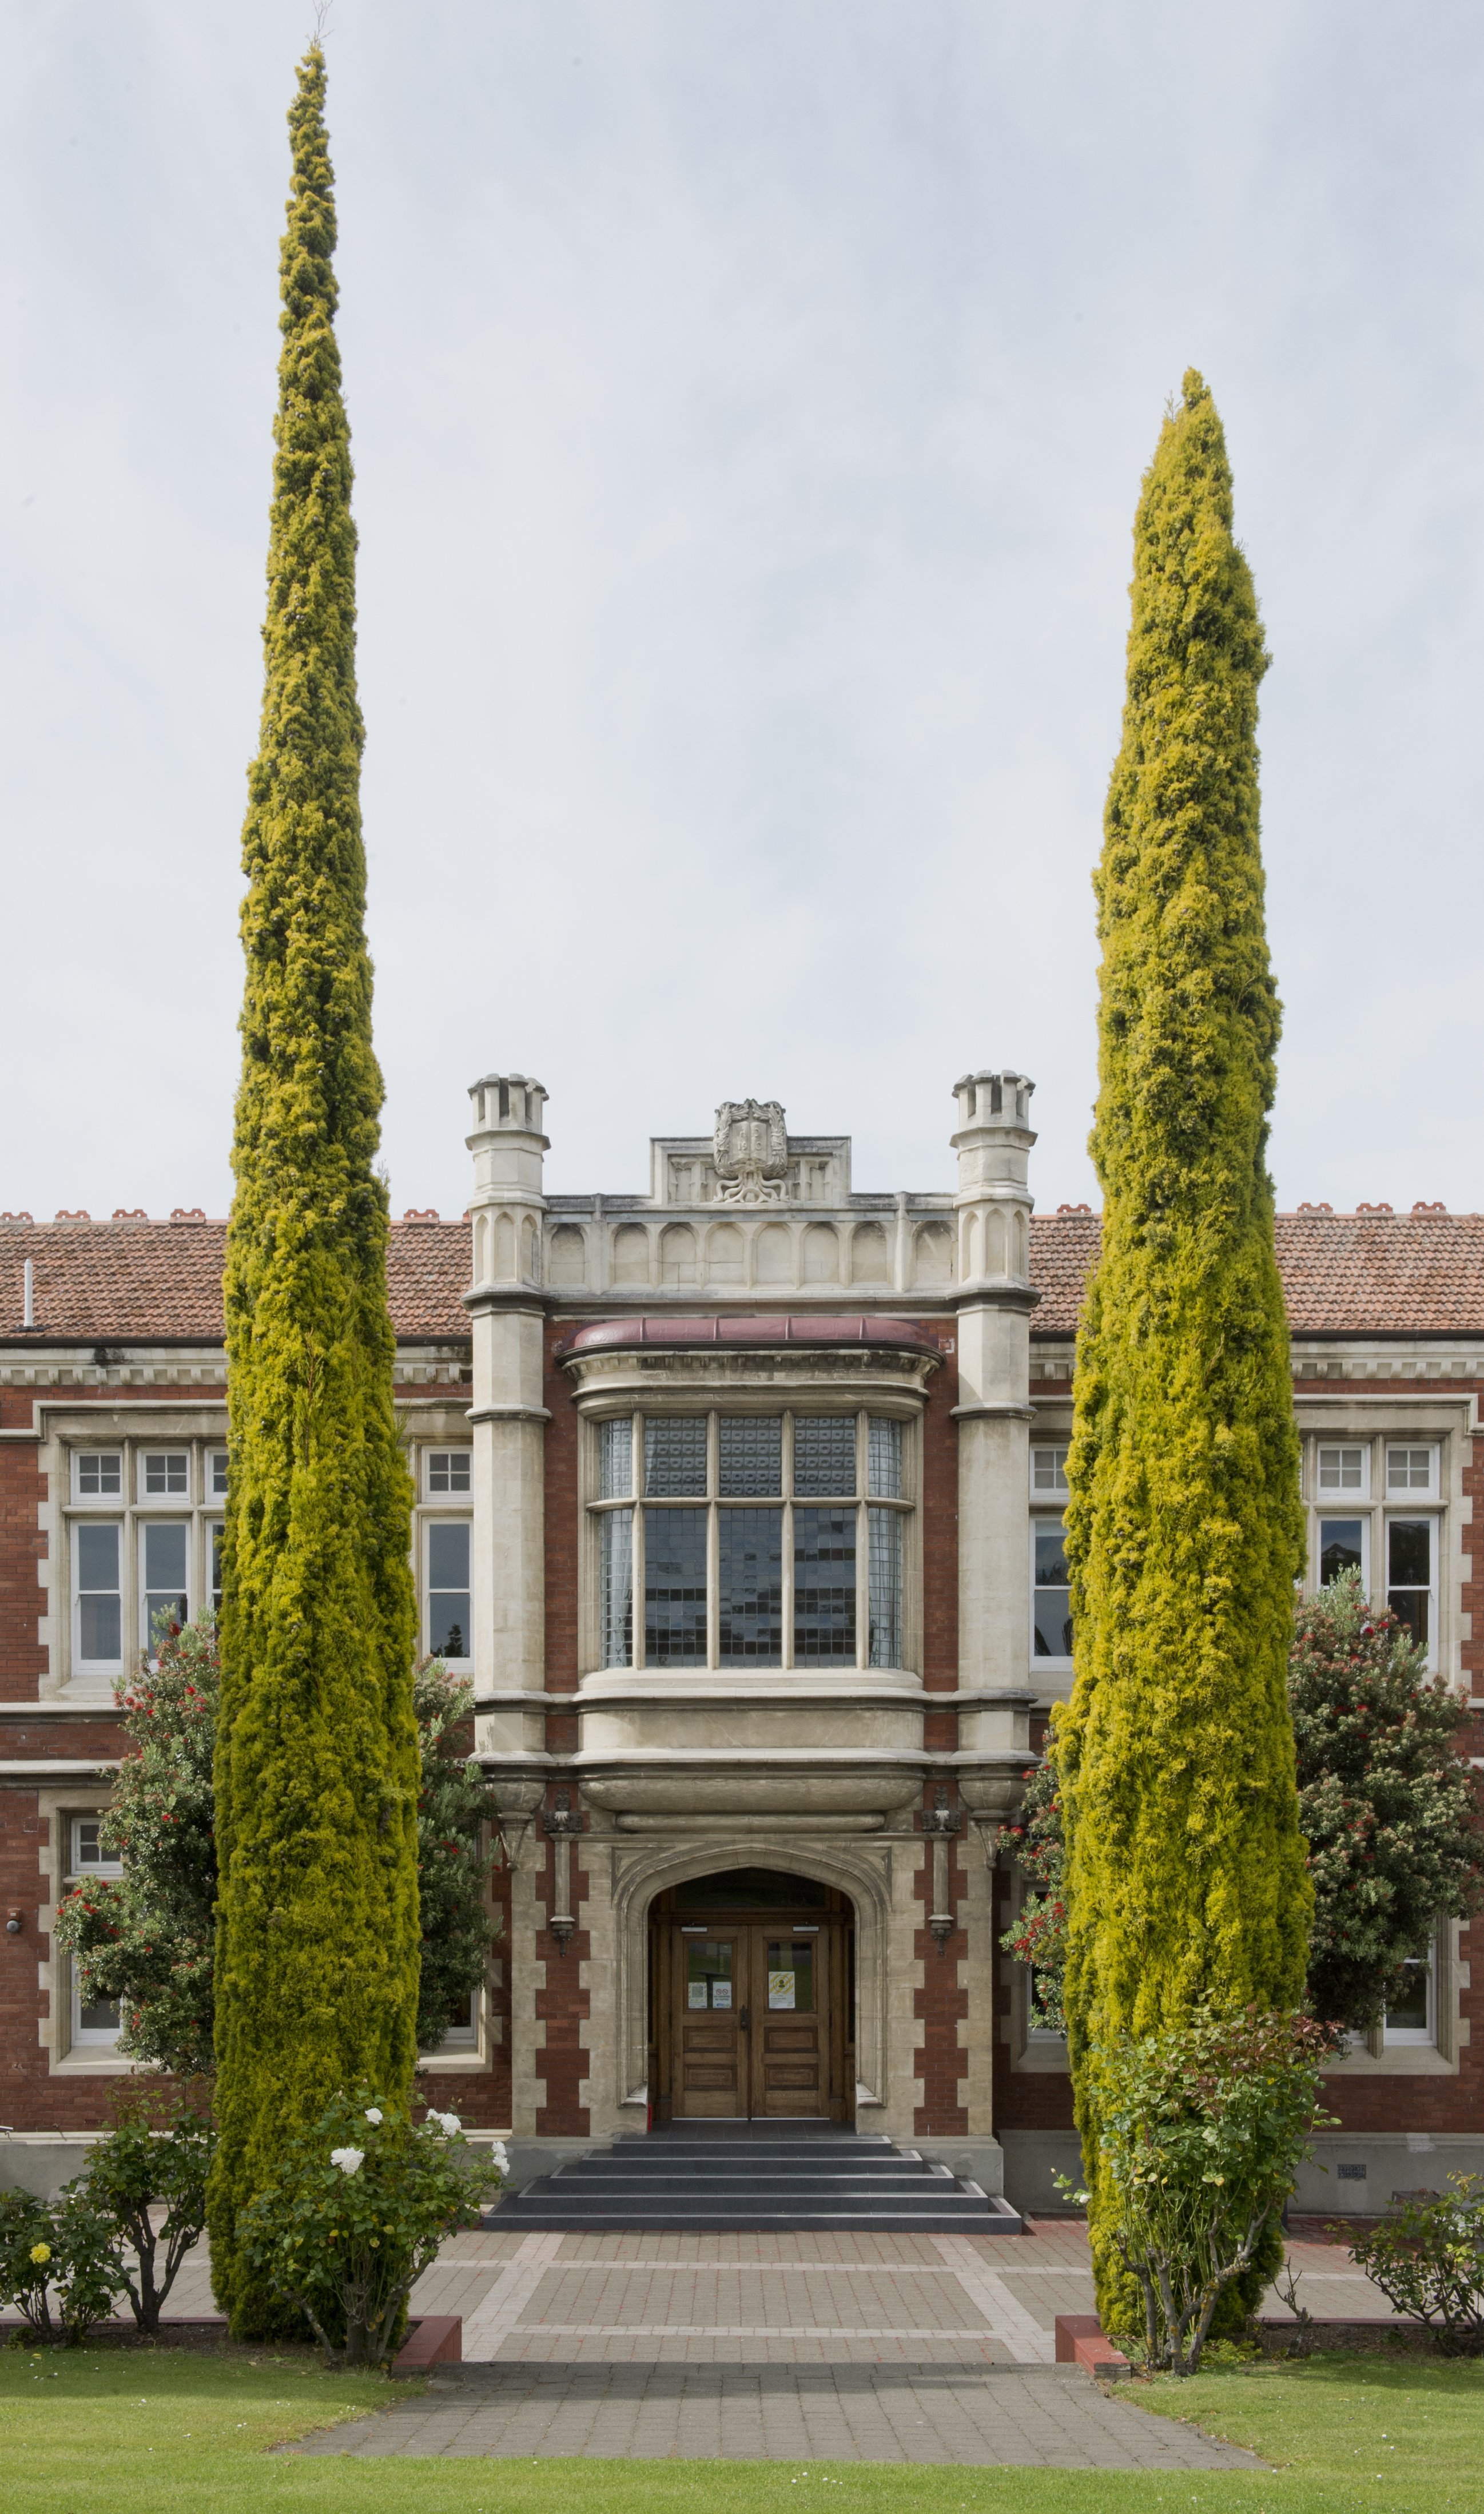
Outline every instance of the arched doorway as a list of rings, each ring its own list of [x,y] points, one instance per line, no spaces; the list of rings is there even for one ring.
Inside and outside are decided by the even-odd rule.
[[[772,1869],[742,1867],[694,1877],[664,1890],[651,1906],[649,1939],[649,2089],[653,2124],[686,2120],[812,2120],[848,2125],[855,2119],[855,1914],[848,1894],[814,1878]]]

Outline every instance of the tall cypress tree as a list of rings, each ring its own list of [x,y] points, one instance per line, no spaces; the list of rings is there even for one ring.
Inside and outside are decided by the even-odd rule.
[[[222,1688],[215,1780],[221,1888],[216,1985],[220,2141],[209,2211],[217,2293],[239,2335],[261,2335],[277,2316],[235,2248],[236,2215],[280,2156],[285,2135],[313,2118],[336,2089],[364,2082],[396,2098],[411,2091],[418,1990],[417,1739],[413,1709],[414,1610],[409,1563],[411,1486],[396,1444],[386,1284],[387,1200],[374,1170],[382,1086],[371,1040],[372,972],[364,936],[365,872],[358,791],[363,734],[354,671],[354,557],[349,442],[335,332],[333,181],[324,123],[325,62],[317,41],[301,64],[291,115],[293,185],[281,257],[282,333],[268,566],[264,704],[244,833],[246,974],[225,1293],[230,1448],[221,1626]]]
[[[1151,2033],[1205,2002],[1219,2011],[1299,2005],[1304,1995],[1310,1894],[1299,1826],[1286,1666],[1303,1538],[1287,1329],[1264,1157],[1280,1018],[1265,940],[1259,831],[1258,686],[1267,661],[1249,566],[1233,538],[1231,479],[1221,422],[1202,378],[1192,370],[1164,425],[1138,508],[1123,740],[1112,774],[1097,887],[1101,941],[1100,1092],[1091,1146],[1105,1195],[1103,1250],[1079,1332],[1067,1534],[1074,1588],[1076,1683],[1056,1748],[1067,1822],[1067,2028],[1103,2305],[1116,2314],[1119,2281],[1108,2252],[1098,2153],[1098,2049],[1128,2034]]]

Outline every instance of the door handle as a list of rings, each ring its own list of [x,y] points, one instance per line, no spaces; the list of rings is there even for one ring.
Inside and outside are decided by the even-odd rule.
[[[750,2031],[750,2016],[748,2007],[744,2006],[738,2010],[738,2022],[740,2031],[745,2034]]]

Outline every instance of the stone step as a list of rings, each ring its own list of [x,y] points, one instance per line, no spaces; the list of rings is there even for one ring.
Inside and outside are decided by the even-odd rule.
[[[483,2221],[494,2230],[554,2231],[742,2232],[815,2231],[938,2235],[1020,2235],[1023,2221],[1007,2204],[993,2202],[975,2210],[952,2214],[941,2209],[904,2212],[893,2209],[836,2210],[794,2205],[779,2210],[751,2210],[740,2206],[705,2215],[689,2207],[670,2210],[612,2207],[591,2203],[579,2210],[554,2209],[523,2196],[503,2203]]]

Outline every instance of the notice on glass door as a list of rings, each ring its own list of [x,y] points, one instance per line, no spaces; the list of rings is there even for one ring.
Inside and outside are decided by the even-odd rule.
[[[768,2006],[771,2010],[793,2009],[796,2004],[795,1995],[796,1974],[793,1969],[770,1970],[768,1977]]]

